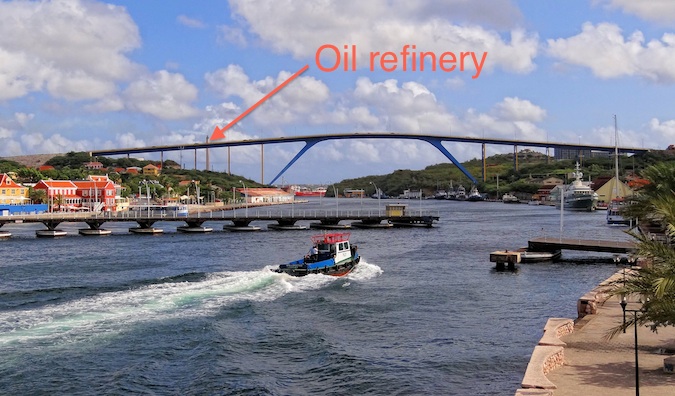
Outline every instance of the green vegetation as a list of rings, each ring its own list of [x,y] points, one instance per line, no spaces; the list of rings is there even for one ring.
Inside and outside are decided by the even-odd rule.
[[[645,169],[643,176],[651,182],[642,189],[639,197],[631,202],[624,211],[624,215],[638,218],[640,224],[647,225],[653,230],[662,231],[665,235],[665,239],[651,238],[646,235],[631,233],[638,241],[638,255],[647,261],[649,265],[629,274],[625,282],[621,281],[615,282],[616,289],[612,291],[612,295],[625,296],[630,301],[643,300],[642,312],[637,318],[637,325],[646,325],[656,332],[659,327],[675,326],[675,247],[672,243],[675,237],[675,162],[663,162]],[[609,336],[615,336],[626,328],[635,325],[635,319],[627,317],[627,323],[612,330]]]
[[[556,161],[551,158],[548,162],[544,154],[523,149],[518,155],[518,172],[514,168],[513,154],[501,154],[486,158],[486,181],[482,182],[482,160],[473,159],[462,164],[479,181],[477,187],[481,193],[486,193],[494,199],[506,192],[535,193],[540,186],[539,180],[550,177],[558,177],[568,182],[567,175],[574,171],[575,160]],[[406,170],[398,170],[388,175],[372,175],[354,179],[344,180],[335,184],[336,189],[342,190],[346,188],[365,190],[367,195],[375,194],[375,189],[371,182],[390,196],[397,196],[406,189],[423,191],[426,196],[433,195],[436,190],[443,189],[448,190],[451,184],[455,188],[461,184],[468,190],[471,185],[470,180],[456,167],[450,163],[431,165],[420,171]],[[674,161],[675,157],[666,152],[654,152],[646,154],[620,158],[620,176],[639,171],[645,167],[660,161]],[[614,176],[614,161],[610,158],[591,158],[583,160],[584,180],[594,179],[600,176]],[[327,195],[333,195],[333,191],[329,187]]]

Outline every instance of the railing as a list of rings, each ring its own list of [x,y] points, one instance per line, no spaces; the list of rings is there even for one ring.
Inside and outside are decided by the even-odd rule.
[[[170,220],[174,221],[192,219],[234,220],[238,219],[257,220],[295,219],[299,220],[306,219],[336,218],[343,219],[382,218],[380,219],[394,218],[399,216],[388,216],[376,209],[340,210],[334,209],[292,209],[256,211],[254,213],[249,209],[247,217],[228,210],[215,211],[190,213],[186,215],[175,211],[135,211],[113,212],[86,212],[82,213],[66,212],[51,212],[40,214],[14,214],[0,217],[0,222],[6,220],[11,222],[22,221],[36,222],[43,221],[77,221],[98,220],[121,221],[148,220]],[[400,217],[439,217],[439,211],[427,211],[417,210]]]

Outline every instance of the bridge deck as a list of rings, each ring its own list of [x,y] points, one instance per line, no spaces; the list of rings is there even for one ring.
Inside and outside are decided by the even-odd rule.
[[[560,238],[536,238],[528,241],[528,250],[533,251],[542,251],[551,252],[559,250],[566,250],[589,251],[613,253],[628,253],[636,249],[636,245],[634,242],[622,241],[592,240]]]

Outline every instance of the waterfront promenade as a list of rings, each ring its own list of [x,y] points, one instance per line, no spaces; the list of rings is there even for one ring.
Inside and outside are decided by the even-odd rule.
[[[623,313],[618,298],[614,297],[597,306],[597,312],[576,320],[573,332],[560,338],[564,343],[564,365],[549,372],[546,376],[557,388],[547,391],[542,389],[537,390],[543,393],[521,393],[528,394],[563,396],[622,396],[635,395],[635,356],[634,327],[629,327],[627,331],[609,340],[605,337],[610,329],[622,323]],[[640,390],[640,395],[675,395],[675,374],[668,374],[663,371],[664,358],[675,355],[675,327],[660,329],[656,334],[646,327],[638,327],[638,351]],[[663,354],[663,349],[669,349],[668,354]],[[636,308],[629,304],[628,309]]]

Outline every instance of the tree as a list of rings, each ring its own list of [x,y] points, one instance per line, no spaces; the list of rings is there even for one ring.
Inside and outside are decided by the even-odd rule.
[[[29,191],[29,197],[33,203],[35,203],[42,204],[47,202],[47,196],[45,190],[39,189],[37,189],[37,190],[30,186]]]
[[[660,327],[675,326],[675,245],[671,242],[675,240],[675,163],[660,163],[646,169],[643,176],[651,182],[637,199],[633,200],[625,212],[631,214],[640,220],[642,224],[648,223],[656,226],[664,232],[664,238],[653,238],[647,234],[641,234],[635,231],[628,232],[638,241],[637,254],[649,264],[643,268],[627,275],[625,283],[617,280],[611,294],[621,296],[639,296],[644,302],[642,314],[635,319],[628,319],[625,326],[621,325],[611,330],[610,337],[615,335],[632,325],[648,325],[655,333]]]

